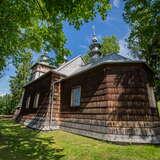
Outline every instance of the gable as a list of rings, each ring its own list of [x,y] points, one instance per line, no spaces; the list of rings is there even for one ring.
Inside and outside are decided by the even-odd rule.
[[[80,69],[84,64],[85,66],[85,63],[82,58],[83,57],[80,56],[76,57],[70,61],[69,61],[66,63],[62,65],[58,68],[57,67],[56,71],[61,73],[62,74],[67,75],[65,76],[70,76],[72,74],[77,70]]]

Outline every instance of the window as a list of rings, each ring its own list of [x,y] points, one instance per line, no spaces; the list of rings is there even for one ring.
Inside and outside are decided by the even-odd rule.
[[[29,108],[30,102],[31,97],[29,96],[27,99],[26,104],[26,108]]]
[[[33,108],[38,108],[39,97],[39,93],[35,95],[34,99]]]
[[[80,106],[81,92],[81,87],[79,86],[72,88],[71,93],[71,106]]]

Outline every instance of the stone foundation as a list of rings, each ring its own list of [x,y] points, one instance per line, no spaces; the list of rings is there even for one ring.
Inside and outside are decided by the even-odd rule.
[[[80,135],[81,135],[97,139],[111,142],[122,143],[131,143],[135,144],[133,143],[146,144],[160,144],[160,135],[156,136],[150,135],[145,136],[135,135],[124,135],[118,134],[120,135],[112,134],[107,134],[95,132],[88,131],[86,130],[77,129],[73,128],[61,127],[59,128],[63,130],[64,131],[65,131],[73,133]]]

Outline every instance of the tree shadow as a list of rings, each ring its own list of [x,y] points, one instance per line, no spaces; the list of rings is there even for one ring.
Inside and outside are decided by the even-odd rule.
[[[1,121],[0,122],[0,160],[23,160],[27,160],[31,159],[38,160],[44,159],[42,160],[59,160],[64,156],[62,148],[56,146],[55,142],[52,135],[49,135],[45,133],[39,133],[38,131],[34,131],[30,129],[24,127],[18,124],[13,123],[13,122],[3,120]]]
[[[47,98],[50,96],[50,92],[46,92],[46,93],[41,94],[40,98],[41,100],[39,104],[38,109],[35,111],[33,111],[34,115],[32,119],[28,125],[27,125],[28,127],[37,129],[41,131],[42,130],[43,130],[46,124],[45,124],[47,120],[47,116],[48,108],[47,110],[49,103],[48,105],[49,101],[47,104],[45,98],[49,99]]]
[[[19,110],[17,110],[17,115],[16,112],[13,118],[16,122],[20,122],[24,123],[27,127],[34,129],[36,129],[40,131],[45,129],[46,125],[48,128],[49,122],[50,124],[49,117],[47,115],[48,111],[49,101],[50,92],[46,91],[42,91],[40,95],[40,99],[39,101],[38,108],[34,108],[32,107],[28,109],[27,109],[24,107],[23,107]],[[35,94],[33,94],[32,97],[35,97]],[[32,101],[31,105],[33,103]]]

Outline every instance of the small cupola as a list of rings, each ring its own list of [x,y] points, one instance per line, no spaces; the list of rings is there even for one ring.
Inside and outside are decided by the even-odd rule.
[[[47,54],[42,54],[39,59],[39,61],[38,59],[39,63],[46,65],[49,65],[49,58],[45,55]]]
[[[34,80],[38,78],[49,71],[53,69],[55,69],[55,67],[51,65],[50,64],[50,60],[48,56],[47,57],[47,53],[43,53],[38,59],[36,63],[31,67],[31,73],[30,80]]]
[[[96,35],[94,27],[93,28],[92,41],[89,47],[90,49],[90,54],[92,57],[93,58],[97,58],[101,56],[101,54],[100,50],[101,46],[100,43],[99,43],[97,38]]]

